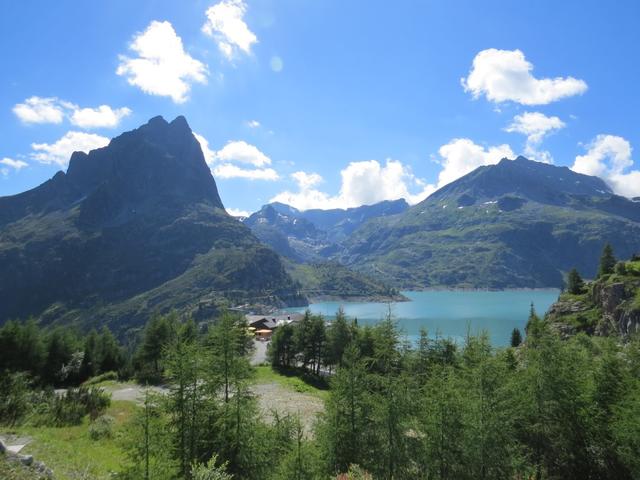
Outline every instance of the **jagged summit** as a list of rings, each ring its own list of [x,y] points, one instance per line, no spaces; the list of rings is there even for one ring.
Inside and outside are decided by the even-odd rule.
[[[144,321],[152,311],[174,309],[191,311],[199,305],[215,304],[232,292],[235,299],[267,298],[277,303],[298,295],[277,254],[259,243],[248,228],[226,213],[200,146],[183,116],[168,122],[158,115],[139,128],[114,137],[106,147],[73,154],[66,173],[60,172],[39,187],[15,196],[0,198],[0,265],[4,273],[0,278],[0,323],[9,318],[40,314],[49,320],[86,318],[121,322],[126,325]]]
[[[122,134],[112,139],[108,146],[87,152],[76,152],[72,154],[67,172],[58,172],[52,179],[29,191],[9,197],[0,198],[0,225],[13,221],[27,214],[36,214],[73,206],[82,201],[82,218],[86,221],[105,220],[107,216],[115,219],[125,211],[153,209],[158,206],[178,208],[182,205],[204,202],[218,208],[224,209],[215,182],[206,163],[199,143],[193,134],[185,118],[181,116],[169,122],[159,115],[137,129]],[[94,219],[92,215],[98,215],[100,219]]]

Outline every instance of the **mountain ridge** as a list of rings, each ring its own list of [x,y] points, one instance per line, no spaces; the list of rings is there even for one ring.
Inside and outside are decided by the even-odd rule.
[[[60,318],[98,321],[101,317],[121,324],[141,323],[155,310],[165,311],[175,306],[171,299],[184,311],[210,313],[228,302],[247,302],[254,298],[276,305],[305,303],[276,253],[259,242],[245,226],[226,212],[200,146],[183,116],[169,122],[160,117],[154,117],[145,125],[112,139],[108,146],[86,153],[77,152],[72,155],[67,173],[60,172],[35,189],[0,200],[0,261],[5,273],[0,281],[0,320],[39,314],[53,323]],[[210,308],[199,309],[202,298],[208,298]],[[173,281],[174,289],[165,287]]]
[[[561,287],[564,273],[575,265],[591,276],[595,271],[595,265],[590,265],[586,259],[595,257],[606,241],[610,241],[621,254],[630,255],[640,248],[640,204],[616,195],[601,179],[578,174],[566,168],[543,164],[520,157],[515,160],[504,159],[496,165],[481,167],[449,184],[400,215],[369,221],[353,233],[343,244],[344,248],[336,257],[344,264],[403,288],[452,287],[479,288],[520,288]]]

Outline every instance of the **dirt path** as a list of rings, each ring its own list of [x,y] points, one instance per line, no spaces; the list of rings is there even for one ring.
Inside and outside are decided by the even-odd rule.
[[[266,421],[272,421],[275,412],[282,416],[287,415],[299,415],[306,433],[310,433],[318,413],[322,412],[324,408],[322,400],[312,395],[293,391],[284,387],[276,382],[253,384],[250,389],[256,397],[261,414]],[[129,401],[141,404],[144,400],[146,387],[134,384],[117,384],[104,387],[112,396],[112,400]],[[168,391],[165,387],[148,387],[152,392],[165,395]]]
[[[318,414],[324,410],[324,406],[322,400],[314,396],[289,390],[277,383],[273,382],[269,383],[257,384],[251,387],[252,391],[257,398],[259,407],[264,419],[270,422],[274,417],[274,412],[278,412],[279,416],[288,415],[298,415],[300,418],[306,433],[310,434]]]
[[[264,341],[254,340],[254,349],[253,354],[251,360],[251,365],[260,365],[267,361],[267,350],[268,342]]]

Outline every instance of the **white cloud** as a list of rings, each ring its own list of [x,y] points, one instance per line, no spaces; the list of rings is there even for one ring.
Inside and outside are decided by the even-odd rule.
[[[585,81],[571,77],[544,78],[540,79],[536,78],[532,75],[533,66],[525,57],[521,50],[508,50],[488,49],[480,52],[475,57],[468,77],[461,79],[462,87],[476,98],[485,95],[488,100],[498,103],[507,101],[511,101],[525,105],[538,105],[551,103],[562,98],[584,93],[588,89]]]
[[[613,135],[601,135],[596,136],[587,146],[587,154],[576,157],[572,170],[588,175],[599,176],[609,183],[613,190],[618,194],[629,197],[640,196],[640,170],[630,170],[634,165],[632,158],[632,148],[630,143],[622,137]]]
[[[515,116],[512,123],[505,129],[508,132],[514,132],[523,134],[527,136],[524,153],[528,158],[548,163],[552,163],[552,159],[551,154],[547,151],[539,151],[538,147],[546,135],[563,128],[567,125],[557,116],[547,116],[539,112],[527,112]]]
[[[128,107],[114,108],[107,105],[101,105],[96,108],[82,108],[75,104],[55,97],[43,98],[34,96],[27,99],[22,103],[15,106],[12,110],[23,123],[47,123],[60,124],[67,116],[71,124],[85,129],[96,128],[112,128],[117,126],[122,118],[127,116],[132,112]]]
[[[527,136],[528,141],[535,143],[540,143],[546,135],[554,130],[563,129],[566,125],[559,117],[555,116],[549,117],[539,112],[527,112],[515,116],[512,123],[506,129],[507,132],[514,132],[521,133]]]
[[[4,165],[11,168],[15,170],[19,170],[23,168],[28,166],[27,162],[21,160],[17,160],[5,157],[5,158],[0,159],[0,165]],[[8,169],[5,168],[4,170],[8,172]]]
[[[229,215],[236,217],[246,217],[250,216],[250,212],[244,210],[232,208],[227,207],[226,210]]]
[[[301,171],[297,171],[290,175],[296,182],[301,190],[307,190],[323,182],[323,178],[319,174],[315,173],[308,173]]]
[[[31,154],[32,158],[42,163],[49,164],[57,164],[64,168],[68,163],[72,153],[76,151],[81,151],[85,152],[105,146],[109,143],[109,139],[99,135],[75,131],[70,131],[54,143],[50,144],[44,143],[33,143],[31,146],[35,152]]]
[[[214,153],[215,160],[222,162],[235,162],[249,164],[257,167],[261,167],[271,164],[271,159],[256,147],[244,141],[241,140],[237,141],[230,141],[220,150]]]
[[[439,188],[457,179],[479,167],[479,166],[496,164],[503,158],[510,158],[514,157],[514,153],[508,145],[504,144],[487,148],[476,144],[471,140],[467,138],[457,138],[440,147],[439,153],[442,158],[442,168],[438,178],[438,188]]]
[[[247,121],[246,124],[249,128],[257,128],[261,126],[260,122],[256,120],[249,120],[251,121]]]
[[[129,48],[139,56],[134,59],[121,54],[116,74],[126,76],[128,83],[138,87],[148,94],[171,97],[174,102],[181,103],[186,102],[192,82],[207,83],[207,68],[203,63],[191,57],[184,49],[181,38],[177,35],[171,23],[167,21],[162,22],[152,21],[144,32],[135,35]]]
[[[13,109],[14,114],[24,123],[29,124],[38,124],[47,123],[60,124],[64,119],[64,112],[57,98],[53,97],[45,98],[33,96],[24,101],[24,103],[16,104]]]
[[[415,177],[410,168],[399,161],[389,159],[383,167],[377,160],[351,162],[341,173],[341,187],[337,196],[331,196],[315,188],[322,180],[321,176],[316,173],[296,172],[291,175],[298,185],[298,192],[284,191],[269,200],[285,203],[301,210],[316,208],[326,209],[333,208],[348,208],[368,204],[373,204],[385,200],[394,200],[403,198],[413,205],[423,200],[436,189],[433,185],[428,185],[423,181]],[[413,194],[409,190],[419,191]]]
[[[237,51],[241,51],[246,54],[250,54],[252,45],[257,42],[257,37],[248,27],[243,18],[247,8],[246,4],[241,0],[224,0],[208,8],[205,14],[207,19],[201,30],[206,34],[214,38],[220,50],[226,58],[230,59],[234,57]]]
[[[244,141],[230,141],[221,149],[217,151],[212,150],[208,140],[200,134],[194,133],[201,146],[206,161],[215,177],[224,179],[241,178],[252,180],[259,180],[274,181],[280,178],[279,174],[272,168],[267,167],[271,164],[271,159],[256,147]],[[234,164],[237,163],[249,165],[255,168],[243,168]]]
[[[228,179],[233,178],[242,178],[250,180],[261,180],[274,181],[280,178],[277,172],[271,168],[267,168],[245,169],[229,163],[223,163],[212,168],[213,175],[218,178]]]
[[[121,119],[131,114],[131,110],[126,107],[114,109],[107,105],[101,105],[96,108],[82,108],[76,107],[70,117],[70,122],[77,127],[89,129],[94,128],[114,128],[120,123]]]

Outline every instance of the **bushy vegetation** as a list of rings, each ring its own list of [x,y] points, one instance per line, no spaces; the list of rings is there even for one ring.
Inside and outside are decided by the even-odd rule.
[[[33,319],[24,323],[11,320],[0,327],[0,371],[19,372],[28,373],[33,382],[41,386],[53,386],[57,387],[76,386],[91,377],[108,372],[122,370],[126,364],[126,355],[108,328],[103,328],[100,333],[94,330],[83,336],[73,328],[60,327],[52,329],[42,329]]]
[[[531,478],[549,480],[575,478],[628,480],[640,477],[640,406],[640,339],[593,338],[582,333],[563,341],[531,308],[525,339],[520,331],[512,333],[514,347],[493,349],[486,335],[468,336],[462,344],[422,332],[416,345],[405,342],[391,315],[375,326],[362,326],[339,311],[330,326],[319,316],[307,313],[299,323],[277,328],[268,351],[273,366],[311,381],[328,382],[324,413],[317,418],[313,432],[305,432],[299,418],[274,414],[269,422],[263,420],[251,390],[256,371],[248,362],[251,341],[243,317],[226,313],[205,331],[172,315],[150,320],[132,362],[147,379],[164,383],[169,390],[164,396],[147,391],[145,398],[117,439],[123,450],[118,478],[131,479],[243,480],[326,479],[502,479]],[[43,425],[63,425],[83,421],[92,445],[112,439],[114,421],[104,414],[107,403],[103,393],[89,387],[71,388],[62,396],[40,390],[26,373],[6,373],[2,378],[0,410],[4,422],[19,422],[29,418],[49,418]],[[6,413],[24,411],[17,420]],[[33,416],[28,404],[40,405]]]
[[[40,389],[30,380],[28,375],[22,372],[12,373],[6,371],[0,374],[0,424],[11,426],[24,423],[37,426],[64,426],[80,424],[87,414],[93,419],[102,414],[110,404],[110,396],[100,389],[93,387],[84,387],[70,388],[57,393],[50,389]]]
[[[270,353],[272,363],[316,375],[332,372],[325,413],[319,418],[312,438],[305,434],[296,418],[277,418],[271,426],[261,420],[248,386],[252,373],[246,359],[246,334],[241,320],[228,315],[206,334],[186,334],[181,330],[162,352],[166,378],[171,390],[167,398],[149,398],[137,416],[132,432],[129,469],[133,478],[195,478],[200,469],[214,468],[212,475],[230,474],[235,479],[308,479],[347,478],[392,479],[502,479],[527,478],[552,479],[576,478],[631,479],[640,476],[637,454],[640,427],[638,407],[640,403],[640,340],[623,344],[613,339],[578,335],[567,341],[561,340],[532,310],[524,343],[517,348],[493,349],[486,336],[469,336],[462,346],[423,332],[416,346],[406,344],[391,317],[375,326],[360,326],[339,311],[331,327],[310,313],[298,324],[280,328],[274,337]]]

